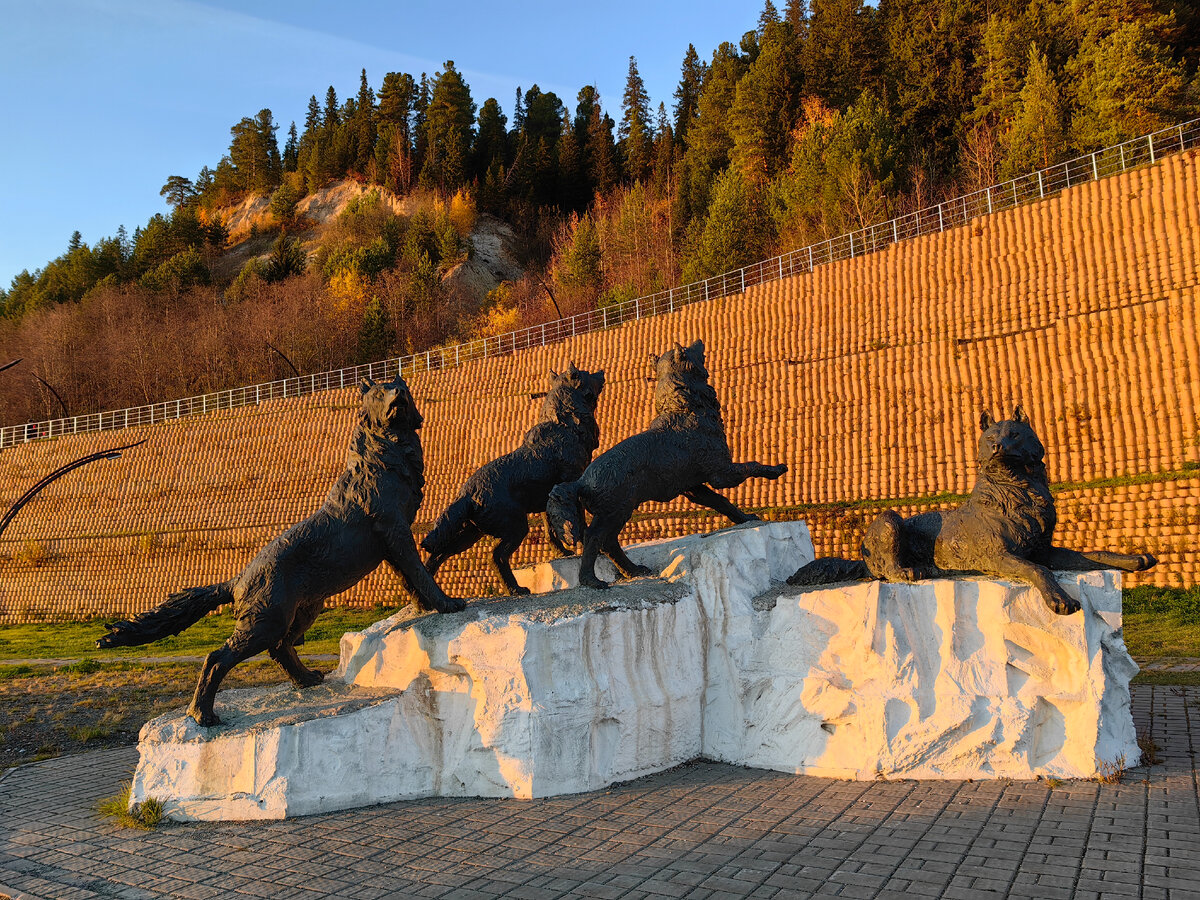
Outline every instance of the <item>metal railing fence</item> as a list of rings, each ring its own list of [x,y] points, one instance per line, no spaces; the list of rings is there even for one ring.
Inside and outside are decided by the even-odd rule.
[[[813,271],[818,266],[871,253],[902,241],[960,226],[973,219],[1051,196],[1069,188],[1158,161],[1162,156],[1200,145],[1200,119],[1195,119],[883,222],[706,279],[557,320],[494,336],[387,360],[138,407],[4,427],[0,429],[0,450],[31,441],[68,435],[156,424],[188,416],[353,386],[364,376],[378,380],[425,371],[436,371],[483,358],[506,355],[676,310],[689,304],[741,293],[753,286]]]

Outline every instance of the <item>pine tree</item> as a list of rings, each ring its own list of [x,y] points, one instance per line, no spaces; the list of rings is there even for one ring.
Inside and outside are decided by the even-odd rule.
[[[614,122],[611,117],[603,113],[597,93],[595,104],[592,108],[587,131],[587,155],[589,179],[595,190],[603,194],[608,192],[617,184],[619,177],[616,146],[613,137]]]
[[[491,168],[494,161],[499,160],[502,165],[506,161],[507,147],[507,120],[495,98],[488,98],[481,107],[479,112],[475,142],[472,154],[472,172],[474,176],[483,179]]]
[[[1039,51],[1034,43],[1029,48],[1027,75],[1017,103],[1012,129],[1008,136],[1006,157],[1001,176],[1007,178],[1035,169],[1047,167],[1060,160],[1065,154],[1066,144],[1063,126],[1063,106],[1058,85],[1050,69],[1047,57]]]
[[[779,24],[781,21],[778,11],[772,0],[765,0],[764,6],[758,20],[758,33],[760,37],[766,32],[769,26]]]
[[[356,150],[355,169],[361,174],[366,174],[375,156],[374,152],[377,135],[375,96],[369,85],[364,67],[361,72],[360,85],[356,103],[355,116],[357,145]]]
[[[166,198],[169,205],[174,208],[178,208],[194,202],[197,196],[196,190],[191,180],[185,177],[177,175],[170,175],[160,191],[160,195]]]
[[[807,36],[809,19],[807,0],[786,0],[784,16],[784,21],[791,26],[795,37],[802,41]]]
[[[689,45],[682,64],[680,82],[674,94],[675,99],[674,112],[674,133],[678,140],[685,141],[689,127],[698,115],[699,100],[707,73],[707,67],[700,59],[693,44]]]
[[[877,50],[874,41],[873,13],[859,0],[811,0],[807,36],[802,45],[801,60],[805,89],[829,106],[840,109],[847,107],[871,81],[876,65]]]
[[[1071,85],[1073,95],[1071,129],[1072,144],[1078,151],[1087,152],[1157,130],[1174,123],[1188,104],[1186,99],[1187,81],[1182,66],[1173,60],[1168,49],[1156,39],[1150,27],[1137,22],[1126,22],[1102,39],[1084,46],[1065,68],[1065,83]]]
[[[466,178],[476,110],[468,87],[452,61],[448,59],[440,73],[435,76],[425,117],[426,155],[422,165],[421,183],[451,192],[461,186]]]
[[[635,57],[630,55],[626,86],[622,101],[622,117],[618,133],[626,175],[632,180],[645,180],[652,164],[652,140],[649,119],[649,96],[638,71]]]
[[[980,28],[976,0],[892,0],[880,8],[887,49],[886,80],[894,118],[898,127],[909,136],[913,144],[927,153],[935,181],[950,176],[954,172],[960,122],[969,109],[978,86],[970,62],[979,54]]]
[[[798,112],[802,77],[798,63],[798,48],[791,29],[776,21],[767,25],[762,38],[759,56],[737,84],[734,102],[729,112],[728,125],[734,144],[730,159],[749,183],[762,186],[784,165],[791,132]]]
[[[282,158],[283,172],[295,172],[298,166],[299,146],[296,124],[292,121],[289,128],[287,142],[286,140]]]
[[[590,195],[585,174],[583,156],[569,113],[564,109],[561,127],[561,137],[557,146],[558,194],[558,204],[563,211],[579,212],[585,209]]]

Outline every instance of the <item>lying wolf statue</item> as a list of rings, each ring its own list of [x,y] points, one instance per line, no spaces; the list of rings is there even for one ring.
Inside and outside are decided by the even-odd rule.
[[[733,488],[752,477],[778,478],[787,471],[787,466],[732,462],[716,393],[709,384],[701,340],[686,349],[679,345],[656,358],[655,418],[647,430],[623,440],[596,458],[577,481],[554,487],[547,504],[547,517],[551,528],[563,544],[583,543],[579,583],[598,589],[609,585],[596,576],[594,568],[599,552],[604,552],[626,577],[654,574],[629,560],[618,543],[618,535],[640,503],[651,501],[668,502],[682,495],[696,503],[714,509],[738,524],[758,518],[744,513],[713,488]],[[584,510],[592,514],[590,525],[584,526]]]
[[[528,515],[545,511],[550,490],[559,483],[574,481],[583,473],[599,443],[599,429],[595,416],[598,398],[604,386],[604,373],[579,370],[573,362],[565,373],[551,373],[550,388],[543,403],[539,422],[526,433],[521,447],[484,465],[470,477],[453,503],[444,511],[421,544],[430,555],[425,565],[433,575],[449,557],[466,551],[485,534],[501,539],[492,552],[493,565],[511,595],[529,595],[529,589],[518,585],[511,569],[511,558],[529,532]],[[570,555],[550,528],[550,540],[562,555]]]
[[[885,511],[868,527],[862,545],[862,561],[820,558],[799,569],[787,582],[796,585],[813,585],[873,577],[888,581],[913,581],[946,575],[976,573],[1026,582],[1038,589],[1046,605],[1057,614],[1072,614],[1080,609],[1079,602],[1067,594],[1051,573],[1053,569],[1083,571],[1107,568],[1142,572],[1157,562],[1149,554],[1131,555],[1105,551],[1084,553],[1053,546],[1051,540],[1057,517],[1044,463],[1044,448],[1019,406],[1010,420],[996,422],[986,411],[980,418],[981,435],[978,447],[978,478],[965,504],[950,512],[930,511],[903,520],[895,511]]]
[[[236,578],[223,584],[191,588],[171,595],[162,605],[131,619],[108,624],[109,633],[96,642],[100,648],[143,644],[184,630],[223,604],[232,603],[236,617],[234,632],[224,645],[207,656],[188,712],[202,727],[220,724],[212,706],[221,681],[234,666],[265,649],[299,688],[321,683],[324,674],[305,667],[294,648],[324,608],[325,599],[350,588],[385,561],[399,574],[422,608],[444,613],[463,609],[465,601],[444,595],[422,564],[410,528],[424,495],[424,460],[417,432],[423,421],[405,382],[398,376],[394,381],[378,384],[364,379],[359,421],[350,442],[345,469],[316,513],[283,533],[264,548]]]

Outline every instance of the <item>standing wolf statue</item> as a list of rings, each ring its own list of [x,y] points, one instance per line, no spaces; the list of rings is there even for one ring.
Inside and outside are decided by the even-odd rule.
[[[586,372],[572,364],[565,373],[551,373],[550,389],[545,398],[538,423],[527,432],[519,448],[484,465],[470,477],[452,504],[442,513],[421,545],[430,554],[425,565],[433,575],[448,558],[467,550],[485,534],[501,539],[491,552],[494,567],[511,594],[528,595],[529,589],[518,585],[511,568],[511,558],[529,532],[528,515],[545,512],[550,490],[558,484],[575,480],[583,473],[599,443],[599,429],[595,416],[598,398],[604,386],[604,372]],[[548,536],[560,554],[569,554],[551,528]]]
[[[236,619],[234,632],[224,645],[207,656],[188,712],[201,727],[220,724],[212,706],[221,681],[235,665],[265,650],[278,663],[298,688],[321,683],[323,674],[305,667],[294,648],[324,608],[325,599],[350,588],[385,561],[400,575],[421,608],[445,613],[463,609],[465,601],[445,595],[422,565],[410,527],[423,499],[425,461],[417,432],[423,421],[406,384],[399,376],[392,382],[378,384],[364,379],[359,420],[350,442],[346,469],[330,490],[320,510],[271,541],[236,578],[222,584],[186,589],[172,595],[161,605],[132,619],[108,624],[109,633],[96,641],[99,648],[144,644],[180,632],[223,604],[232,603]]]
[[[1105,551],[1082,553],[1051,545],[1056,513],[1044,462],[1045,449],[1019,406],[1010,420],[997,422],[986,412],[981,415],[977,481],[965,504],[949,512],[929,511],[903,520],[894,510],[885,511],[868,527],[862,543],[862,561],[823,557],[805,565],[787,580],[793,585],[816,585],[848,580],[875,578],[887,581],[913,581],[946,575],[977,573],[1024,582],[1037,588],[1049,609],[1062,616],[1080,610],[1080,603],[1065,592],[1053,576],[1052,569],[1082,571],[1109,568],[1141,572],[1156,564],[1153,555],[1131,555]]]
[[[732,462],[717,395],[708,382],[702,341],[697,341],[686,349],[679,345],[656,358],[655,417],[646,431],[625,439],[593,460],[578,480],[555,487],[546,506],[550,527],[563,544],[583,543],[579,582],[595,589],[609,586],[595,575],[596,557],[603,551],[626,577],[653,574],[648,568],[632,563],[621,548],[617,537],[638,506],[645,501],[669,502],[680,495],[723,514],[738,524],[758,518],[744,513],[713,488],[733,488],[752,477],[778,478],[787,471],[787,466]],[[584,510],[593,516],[585,528]]]

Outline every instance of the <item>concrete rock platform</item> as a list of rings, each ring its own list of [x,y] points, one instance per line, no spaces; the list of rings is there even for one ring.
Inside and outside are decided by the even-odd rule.
[[[0,895],[34,898],[342,898],[423,897],[469,898],[650,897],[874,897],[1200,898],[1200,794],[1197,789],[1200,687],[1133,686],[1133,713],[1138,733],[1156,743],[1158,762],[1127,771],[1121,782],[911,781],[849,782],[705,763],[689,764],[602,791],[542,800],[432,798],[274,822],[169,824],[147,832],[119,828],[94,811],[98,800],[116,794],[137,763],[135,748],[105,751],[20,766],[0,778]]]

